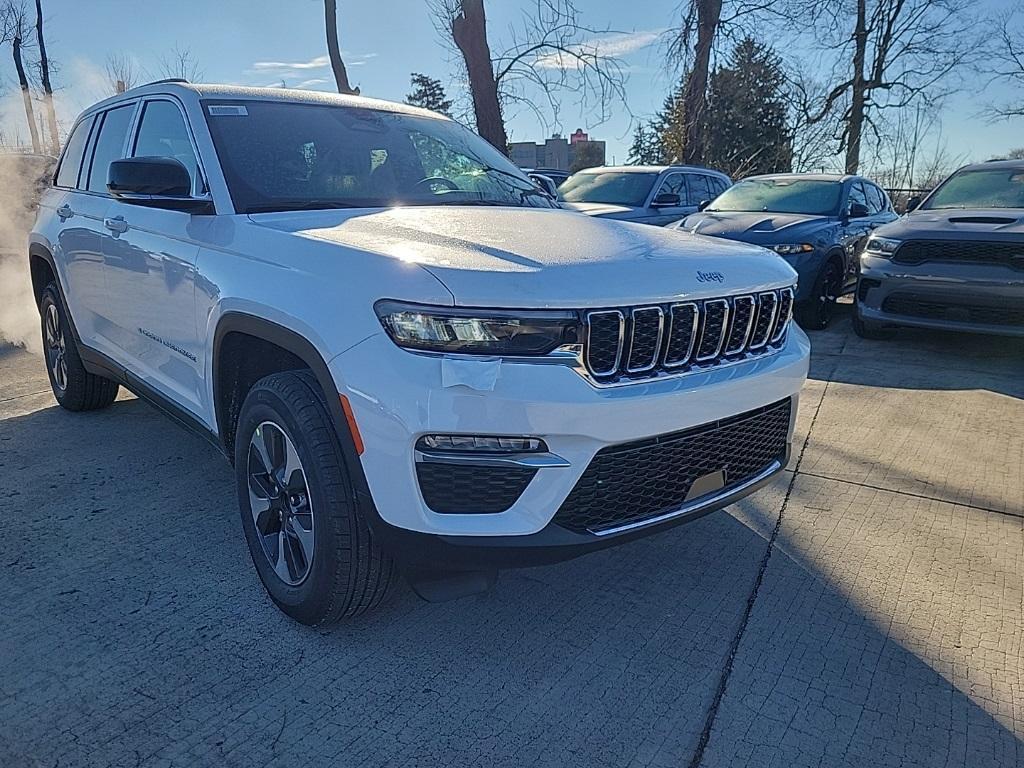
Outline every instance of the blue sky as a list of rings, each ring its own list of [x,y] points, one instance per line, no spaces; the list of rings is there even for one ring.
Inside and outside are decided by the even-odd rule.
[[[158,76],[159,60],[176,47],[191,49],[208,81],[266,85],[284,82],[287,86],[330,89],[333,82],[326,62],[321,0],[134,0],[44,0],[49,54],[61,64],[54,86],[62,88],[62,119],[69,120],[75,111],[108,94],[103,67],[110,54],[122,54],[134,60],[140,69]],[[352,81],[367,95],[400,101],[409,90],[409,72],[418,71],[440,78],[453,93],[460,89],[460,69],[436,35],[425,0],[339,0],[341,39]],[[615,0],[585,0],[583,21],[594,28],[611,28],[627,32],[613,41],[628,69],[628,103],[633,115],[644,116],[657,109],[675,78],[665,70],[658,34],[672,24],[678,0],[649,0],[627,3]],[[986,102],[1007,95],[1004,89],[986,88],[984,75],[976,75],[965,93],[948,100],[941,126],[941,136],[951,154],[966,160],[983,159],[1024,143],[1024,123],[1019,119],[990,125],[978,116]],[[608,142],[609,160],[624,161],[630,140],[630,116],[620,106],[611,120],[599,126],[567,97],[559,128],[564,135],[579,127]],[[509,30],[533,4],[532,0],[488,2],[491,47],[499,49]],[[533,115],[523,112],[509,119],[513,140],[541,140],[546,132]],[[8,95],[17,87],[6,51],[0,65]],[[1005,6],[1007,0],[982,0],[978,5],[982,13]],[[1,117],[6,134],[18,112],[7,107]],[[802,51],[786,49],[785,56],[800,56]]]

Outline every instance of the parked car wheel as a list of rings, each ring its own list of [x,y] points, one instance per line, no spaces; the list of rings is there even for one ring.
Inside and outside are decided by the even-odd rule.
[[[64,408],[71,411],[85,411],[101,409],[109,406],[116,400],[120,385],[113,381],[86,371],[80,357],[56,284],[52,283],[44,289],[40,305],[42,338],[48,376],[55,399]]]
[[[393,561],[376,544],[360,511],[332,423],[315,378],[306,371],[272,374],[253,385],[243,404],[235,437],[235,466],[242,524],[254,565],[269,595],[282,611],[303,624],[320,625],[365,612],[379,604],[394,579]]]
[[[841,263],[835,259],[830,259],[825,265],[819,274],[814,285],[811,298],[797,306],[797,320],[805,330],[823,330],[828,326],[834,314],[837,301],[842,289],[843,272]]]
[[[854,332],[858,337],[871,340],[885,340],[895,337],[895,329],[878,324],[865,321],[860,315],[856,307],[852,322]]]

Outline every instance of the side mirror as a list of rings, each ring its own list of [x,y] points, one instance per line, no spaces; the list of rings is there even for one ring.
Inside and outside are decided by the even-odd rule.
[[[659,193],[654,199],[651,204],[652,207],[676,207],[681,205],[681,199],[679,195],[674,193]]]
[[[848,217],[851,219],[863,218],[870,215],[869,209],[863,203],[853,202],[850,205]]]
[[[905,211],[910,212],[917,209],[920,205],[922,201],[922,197],[919,195],[915,195],[910,197],[907,201],[905,205]]]
[[[706,199],[700,201],[697,207],[697,211],[703,211],[710,205],[711,201]]]
[[[545,175],[536,173],[527,174],[531,180],[552,199],[557,199],[557,186],[551,178]]]
[[[111,194],[122,202],[144,206],[195,213],[213,213],[213,206],[211,200],[191,197],[191,179],[187,170],[181,162],[173,158],[157,157],[139,157],[112,161],[109,167],[107,187]]]

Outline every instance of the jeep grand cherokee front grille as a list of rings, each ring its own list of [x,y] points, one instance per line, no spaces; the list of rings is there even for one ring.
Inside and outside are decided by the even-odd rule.
[[[646,522],[676,511],[695,499],[689,498],[694,481],[710,473],[722,471],[725,485],[714,494],[725,494],[748,483],[785,460],[793,402],[788,398],[767,406],[694,428],[649,439],[607,447],[597,453],[555,515],[553,522],[576,533],[607,533],[622,527]]]
[[[794,294],[791,288],[672,304],[592,311],[586,313],[586,329],[583,359],[588,373],[601,384],[623,379],[629,381],[709,367],[776,351],[785,339],[792,315]]]

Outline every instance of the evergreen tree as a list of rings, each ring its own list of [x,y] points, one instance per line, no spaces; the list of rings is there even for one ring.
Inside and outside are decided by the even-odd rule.
[[[431,110],[449,116],[453,102],[447,97],[441,81],[419,73],[411,73],[412,92],[406,96],[405,103]]]
[[[792,138],[788,126],[787,112],[786,81],[781,61],[769,46],[748,37],[736,44],[727,62],[715,70],[710,79],[707,105],[702,126],[706,164],[737,178],[753,174],[790,171],[792,164]]]
[[[661,163],[661,151],[660,138],[650,123],[641,122],[635,127],[633,142],[628,152],[627,165],[653,165]]]

